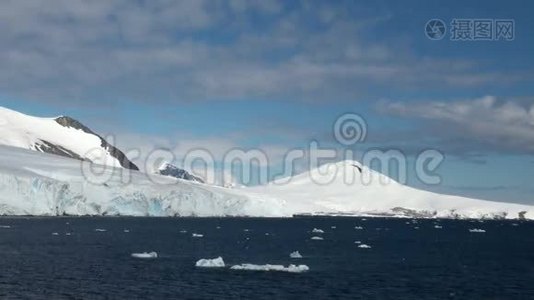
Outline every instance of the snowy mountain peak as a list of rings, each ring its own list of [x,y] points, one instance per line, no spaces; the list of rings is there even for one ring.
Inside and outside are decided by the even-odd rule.
[[[161,175],[173,177],[175,178],[187,180],[202,183],[205,181],[201,178],[192,174],[185,170],[177,167],[174,165],[166,161],[164,161],[157,170],[156,173]]]
[[[95,163],[136,170],[139,168],[129,160],[124,153],[107,142],[107,141],[77,120],[67,116],[61,116],[54,118],[40,118],[26,115],[0,106],[0,145],[10,146],[58,155],[81,160],[87,160]]]

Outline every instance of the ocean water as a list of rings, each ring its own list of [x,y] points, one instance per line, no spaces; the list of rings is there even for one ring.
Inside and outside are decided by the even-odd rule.
[[[227,298],[262,299],[345,299],[534,299],[534,222],[501,221],[418,220],[374,218],[301,218],[287,219],[219,218],[9,218],[0,218],[0,299],[223,299]],[[305,273],[268,272],[194,267],[200,258],[213,258],[222,256],[227,266],[245,263],[260,264],[305,264],[311,269]],[[159,253],[156,259],[133,258],[130,254],[151,251]],[[298,250],[304,258],[292,260],[288,254]],[[484,229],[484,233],[469,232],[473,228]],[[356,240],[372,248],[359,248]],[[202,238],[192,238],[192,233],[203,234]],[[312,233],[313,228],[322,229],[324,233]],[[311,236],[322,236],[324,240],[312,240]]]

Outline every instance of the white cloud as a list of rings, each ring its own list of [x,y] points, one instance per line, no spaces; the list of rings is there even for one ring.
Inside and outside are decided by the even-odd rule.
[[[491,147],[486,150],[499,149],[504,149],[522,152],[534,152],[534,100],[527,101],[527,104],[521,104],[517,101],[507,100],[500,100],[493,96],[488,96],[480,98],[458,101],[399,102],[385,102],[380,105],[380,111],[391,114],[412,118],[424,119],[430,122],[440,122],[440,133],[444,137],[455,136]]]
[[[43,101],[97,101],[101,98],[122,99],[186,101],[201,98],[213,99],[277,97],[282,96],[297,100],[310,99],[354,98],[368,90],[367,85],[374,84],[392,89],[424,86],[478,86],[496,82],[524,80],[517,74],[509,74],[505,77],[494,71],[479,71],[476,64],[463,61],[451,61],[432,58],[415,58],[410,54],[409,45],[391,44],[381,40],[365,41],[363,33],[388,20],[391,15],[354,18],[346,7],[323,3],[303,3],[299,9],[287,9],[282,1],[173,1],[159,0],[139,2],[125,0],[105,1],[62,0],[38,1],[5,1],[0,12],[0,91],[4,94]],[[320,30],[307,25],[315,22],[322,24]],[[262,23],[253,18],[259,15],[263,18]]]

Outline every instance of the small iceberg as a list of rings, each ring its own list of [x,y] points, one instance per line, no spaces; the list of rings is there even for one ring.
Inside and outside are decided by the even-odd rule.
[[[321,234],[325,232],[324,231],[320,229],[314,228],[312,231],[312,233],[317,233]]]
[[[475,229],[469,229],[469,232],[474,233],[483,233],[487,232],[483,229],[473,228]]]
[[[329,227],[332,229],[336,229],[338,227],[334,226]]]
[[[222,257],[216,257],[218,258],[210,259],[201,259],[197,261],[195,265],[196,267],[211,268],[221,268],[225,267],[225,264]]]
[[[249,229],[243,229],[244,232],[249,232],[251,230]]]
[[[95,229],[95,232],[105,232],[108,230],[104,229],[99,228]]]
[[[367,249],[373,248],[372,247],[366,244],[361,244],[358,246],[358,248]]]
[[[194,238],[202,238],[204,235],[203,234],[193,233],[192,236]]]
[[[311,240],[323,240],[323,238],[318,236],[313,236],[315,237],[311,237]]]
[[[354,244],[361,244],[363,242],[359,241],[355,241]]]
[[[234,265],[229,269],[236,270],[261,271],[275,271],[293,273],[300,273],[305,272],[310,270],[309,266],[303,265],[295,265],[291,264],[287,267],[280,265],[272,265],[268,264],[264,265],[244,264],[239,265]]]
[[[53,232],[52,235],[57,236],[60,234],[56,232]]]
[[[187,233],[187,230],[181,230],[180,233]]]
[[[123,231],[124,233],[128,233],[131,231],[128,229],[124,229]]]
[[[0,225],[0,228],[4,229],[8,229],[12,227],[9,225]]]
[[[302,255],[298,252],[300,251],[295,251],[289,254],[290,258],[297,259],[303,258],[302,257]]]
[[[71,233],[68,232],[64,234],[67,236],[71,236]]]
[[[435,225],[434,228],[437,229],[442,229],[443,227],[439,225]]]
[[[359,226],[355,226],[354,229],[359,230],[363,230],[363,227]]]
[[[131,257],[135,258],[148,259],[154,259],[158,257],[158,254],[155,252],[144,252],[140,253],[133,253],[132,252]]]

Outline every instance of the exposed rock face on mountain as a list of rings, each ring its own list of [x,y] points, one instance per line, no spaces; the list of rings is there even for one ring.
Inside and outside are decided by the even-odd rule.
[[[168,176],[176,178],[202,183],[204,183],[203,179],[190,173],[183,169],[177,167],[167,162],[164,162],[158,169],[156,173],[160,175]]]
[[[62,116],[55,118],[38,118],[0,107],[0,145],[10,146],[63,156],[80,160],[85,160],[100,164],[116,167],[121,167],[134,170],[140,170],[137,166],[129,160],[123,152],[110,144],[102,137],[78,121],[68,116]]]
[[[111,145],[104,139],[102,137],[95,133],[87,127],[82,124],[78,121],[70,117],[66,116],[62,116],[55,119],[57,123],[65,127],[69,127],[81,130],[88,134],[96,135],[100,140],[100,146],[108,151],[110,155],[114,157],[118,160],[122,167],[129,169],[136,170],[140,169],[126,157],[124,153],[115,147]]]

